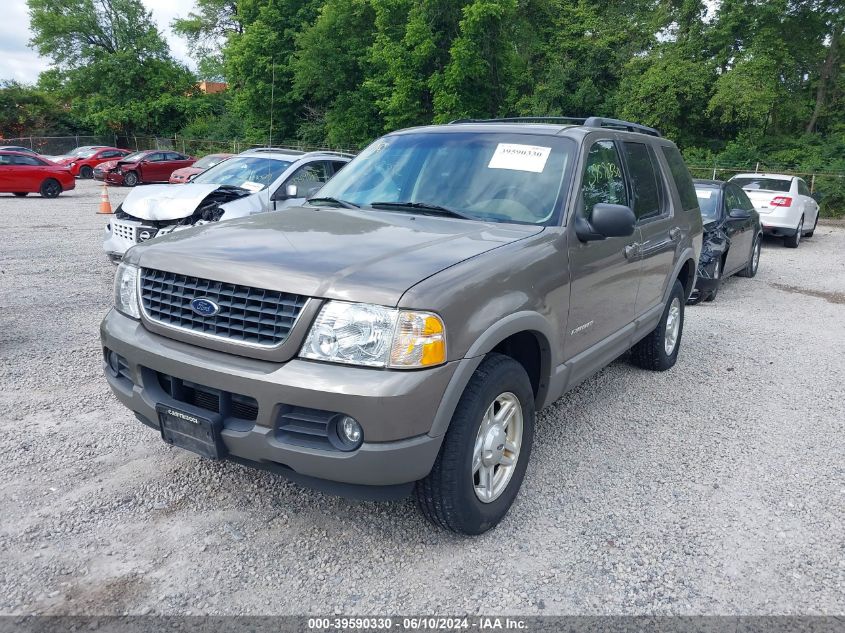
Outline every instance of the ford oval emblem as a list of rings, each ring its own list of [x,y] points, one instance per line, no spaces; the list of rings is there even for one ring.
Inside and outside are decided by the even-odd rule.
[[[200,298],[196,298],[191,301],[191,308],[197,315],[207,317],[217,315],[220,311],[220,306],[212,300],[201,296]]]

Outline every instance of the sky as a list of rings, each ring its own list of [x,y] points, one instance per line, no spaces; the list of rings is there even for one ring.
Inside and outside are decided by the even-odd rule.
[[[0,22],[0,81],[13,79],[23,83],[31,84],[36,82],[40,72],[48,67],[48,60],[39,57],[37,53],[28,47],[28,41],[31,37],[26,0],[1,0],[3,7],[3,18]],[[175,36],[171,31],[169,25],[173,18],[186,15],[194,6],[194,0],[141,0],[151,10],[160,30],[167,40],[174,57],[188,64],[192,68],[196,67],[189,58],[184,40]]]

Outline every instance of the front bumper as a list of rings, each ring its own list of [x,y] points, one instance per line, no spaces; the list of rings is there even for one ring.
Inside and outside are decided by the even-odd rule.
[[[110,184],[123,185],[124,181],[124,177],[122,173],[117,171],[112,171],[108,172],[105,172],[103,178],[104,181]]]
[[[192,411],[184,402],[171,397],[161,386],[158,376],[164,374],[192,383],[254,399],[258,406],[254,423],[244,425],[242,421],[228,426],[225,420],[221,438],[232,460],[289,474],[292,479],[359,486],[401,486],[407,493],[411,484],[429,474],[443,439],[428,435],[440,407],[444,393],[462,361],[451,362],[433,369],[414,371],[390,371],[338,365],[294,359],[281,364],[240,357],[190,345],[148,332],[141,323],[112,310],[101,323],[102,345],[126,359],[126,375],[116,374],[106,365],[107,380],[118,399],[148,425],[158,429],[157,403]],[[350,452],[297,445],[286,441],[280,430],[282,412],[291,407],[337,412],[357,418],[363,429],[364,442],[360,448]]]

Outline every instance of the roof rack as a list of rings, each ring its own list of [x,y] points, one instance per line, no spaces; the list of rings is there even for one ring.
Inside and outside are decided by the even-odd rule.
[[[319,155],[320,156],[336,156],[348,158],[354,158],[356,154],[345,152],[326,150],[314,150],[306,153],[305,156],[310,157]]]
[[[261,147],[249,148],[240,153],[252,152],[263,153],[283,153],[300,155],[301,154],[305,154],[306,152],[296,149],[290,148],[272,147]]]
[[[491,119],[460,119],[449,122],[452,124],[477,123],[526,123],[530,122],[549,123],[562,123],[590,127],[619,129],[634,132],[642,133],[658,137],[662,136],[658,130],[644,125],[612,118],[598,117],[581,118],[577,117],[551,116],[522,116]]]
[[[599,117],[589,117],[584,121],[584,126],[589,127],[604,127],[627,130],[633,132],[637,132],[659,137],[663,135],[657,129],[643,125],[618,119]]]
[[[479,123],[512,123],[529,122],[552,123],[558,122],[569,123],[576,125],[584,124],[585,118],[557,116],[521,116],[519,117],[513,117],[486,119],[477,119],[469,118],[453,120],[448,124]]]

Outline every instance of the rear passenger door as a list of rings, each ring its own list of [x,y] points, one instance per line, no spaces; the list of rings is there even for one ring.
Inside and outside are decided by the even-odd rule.
[[[574,234],[574,218],[569,222],[570,232],[568,241],[569,263],[571,279],[569,315],[564,333],[566,358],[570,359],[596,344],[603,344],[603,350],[590,358],[594,361],[610,361],[628,345],[618,337],[612,338],[633,321],[641,263],[628,247],[638,240],[637,231],[631,236],[607,238],[599,241],[581,242]],[[602,203],[630,205],[618,143],[610,138],[588,143],[579,185],[580,189],[575,212],[589,221],[595,204]],[[590,367],[574,368],[573,380],[578,380],[582,374],[590,373]]]
[[[623,141],[626,170],[633,200],[631,206],[636,216],[639,233],[638,249],[642,265],[639,287],[636,303],[636,316],[640,316],[653,307],[662,304],[667,281],[673,269],[677,244],[681,233],[675,226],[665,182],[661,173],[657,156],[652,146],[648,143],[635,141]]]

